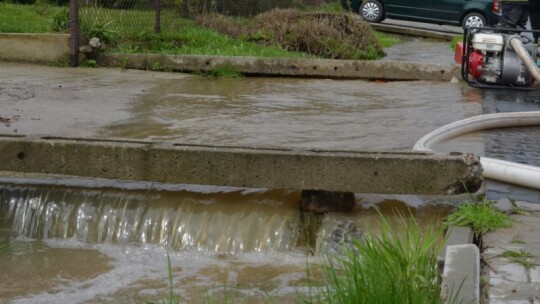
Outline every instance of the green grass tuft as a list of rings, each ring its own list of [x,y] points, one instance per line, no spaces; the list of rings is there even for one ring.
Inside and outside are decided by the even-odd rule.
[[[489,201],[485,197],[479,202],[474,202],[460,205],[455,211],[448,216],[445,222],[446,227],[455,226],[470,226],[473,230],[478,238],[484,235],[485,233],[499,229],[510,227],[512,222],[511,218],[508,215],[497,209],[493,206],[495,202]]]
[[[368,235],[362,240],[356,240],[352,249],[344,248],[345,256],[329,256],[329,262],[324,271],[327,279],[326,285],[322,287],[322,291],[305,302],[312,303],[390,303],[431,304],[440,302],[440,275],[437,269],[437,255],[440,251],[444,242],[444,235],[442,227],[437,228],[433,226],[426,228],[420,228],[414,220],[400,216],[397,228],[392,226],[385,220],[381,218],[381,230],[379,235]]]
[[[225,78],[239,78],[243,77],[243,74],[232,67],[233,66],[227,65],[224,65],[213,68],[208,74],[209,76]]]
[[[536,257],[530,251],[523,249],[519,249],[521,250],[504,250],[503,254],[501,254],[505,257],[516,258],[527,258]]]

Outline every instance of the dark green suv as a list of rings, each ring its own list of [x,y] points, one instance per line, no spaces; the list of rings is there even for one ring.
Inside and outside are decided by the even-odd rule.
[[[369,22],[379,22],[387,18],[450,25],[460,25],[464,27],[474,26],[476,27],[489,26],[498,24],[500,7],[499,0],[362,0],[342,0],[343,6],[361,15],[363,19]]]

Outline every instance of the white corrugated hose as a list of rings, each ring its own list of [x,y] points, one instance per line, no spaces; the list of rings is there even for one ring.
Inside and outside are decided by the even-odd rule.
[[[432,151],[430,147],[435,144],[451,138],[466,134],[472,132],[488,129],[497,128],[523,126],[535,126],[540,125],[540,111],[534,111],[530,112],[519,112],[490,114],[477,116],[454,122],[433,131],[423,137],[415,143],[413,150],[420,151]],[[483,168],[483,176],[487,178],[534,189],[540,189],[540,167],[522,164],[485,157],[480,157],[480,161]]]

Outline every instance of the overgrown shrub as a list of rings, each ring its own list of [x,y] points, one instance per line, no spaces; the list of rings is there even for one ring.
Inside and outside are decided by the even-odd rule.
[[[385,55],[370,26],[366,23],[355,19],[350,14],[328,13],[306,13],[290,9],[275,9],[259,15],[251,20],[235,18],[216,14],[201,16],[197,19],[198,24],[211,28],[220,33],[235,37],[243,37],[267,46],[278,45],[289,51],[301,52],[326,58],[337,59],[376,59]]]

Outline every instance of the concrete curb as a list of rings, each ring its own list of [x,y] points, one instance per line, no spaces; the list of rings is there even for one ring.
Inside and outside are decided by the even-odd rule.
[[[446,261],[443,273],[443,292],[446,296],[444,303],[479,303],[480,299],[480,255],[478,247],[473,244],[465,244],[461,245],[456,245],[448,246],[446,253]]]
[[[443,269],[446,261],[446,257],[447,249],[449,246],[469,244],[473,244],[474,235],[473,231],[471,227],[462,227],[454,226],[449,228],[446,235],[446,241],[445,245],[437,257],[437,261],[440,269]]]
[[[437,263],[443,279],[441,289],[441,297],[444,303],[479,303],[480,299],[480,255],[479,248],[473,244],[474,234],[471,227],[464,227],[454,226],[447,229],[446,242],[437,259]]]
[[[371,24],[371,27],[376,30],[381,32],[385,32],[399,34],[409,36],[416,36],[428,38],[439,39],[443,40],[450,41],[455,37],[463,34],[455,33],[441,32],[424,29],[407,27],[397,25],[385,24]]]
[[[97,62],[100,66],[129,68],[136,69],[155,69],[167,71],[190,72],[209,72],[218,67],[228,67],[247,75],[306,77],[356,79],[415,80],[448,81],[459,76],[460,68],[452,64],[425,64],[412,62],[345,60],[293,58],[244,57],[222,56],[170,55],[154,54],[101,54]]]

